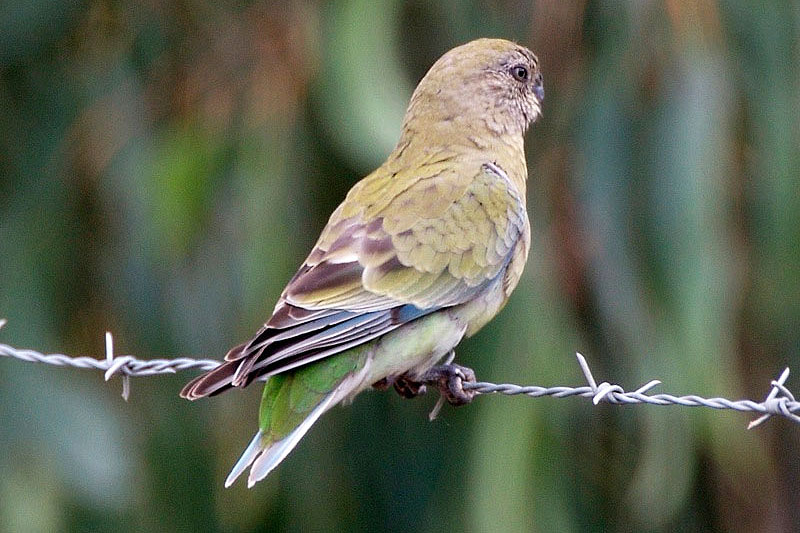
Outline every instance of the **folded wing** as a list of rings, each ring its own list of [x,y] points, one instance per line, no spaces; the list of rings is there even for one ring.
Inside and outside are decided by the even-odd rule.
[[[428,163],[411,179],[395,173],[377,171],[357,184],[333,215],[308,258],[286,287],[269,321],[260,329],[253,339],[230,350],[223,365],[201,376],[183,388],[182,395],[190,399],[216,394],[232,386],[245,386],[254,379],[290,370],[369,341],[428,313],[469,301],[504,271],[527,224],[524,202],[501,169],[490,163],[483,164],[471,179],[458,178],[444,159]]]

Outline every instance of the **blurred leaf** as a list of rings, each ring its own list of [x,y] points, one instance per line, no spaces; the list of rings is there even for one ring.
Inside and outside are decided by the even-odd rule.
[[[152,202],[152,212],[153,228],[160,233],[154,237],[161,246],[161,255],[178,262],[197,246],[197,240],[206,232],[207,216],[207,206],[211,204],[218,176],[224,161],[225,148],[224,139],[217,139],[214,134],[204,130],[195,124],[189,123],[166,131],[158,144],[158,153],[153,156],[152,169],[149,173],[148,195]]]
[[[399,5],[396,1],[374,2],[367,0],[348,0],[328,4],[325,31],[327,36],[319,82],[315,95],[319,98],[324,127],[329,139],[357,166],[367,170],[377,167],[397,143],[403,115],[413,88],[401,69],[398,54],[398,31],[395,27],[398,16]]]

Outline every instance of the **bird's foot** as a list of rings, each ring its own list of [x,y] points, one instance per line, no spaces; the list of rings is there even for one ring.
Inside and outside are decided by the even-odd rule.
[[[393,385],[397,393],[404,398],[408,399],[412,399],[418,396],[425,394],[427,390],[426,384],[421,381],[416,381],[404,375],[396,378]]]
[[[426,393],[426,384],[422,381],[414,380],[404,375],[394,377],[384,378],[373,384],[372,387],[382,391],[387,390],[389,386],[393,386],[397,393],[402,397],[408,399],[412,399]]]
[[[387,390],[392,383],[394,381],[387,378],[382,378],[382,379],[372,384],[372,387],[377,390],[382,391],[383,391]]]
[[[475,383],[476,379],[474,371],[472,369],[455,364],[450,363],[435,366],[428,370],[422,377],[420,381],[436,386],[445,400],[450,404],[454,406],[464,405],[471,402],[476,393],[471,390],[464,390],[463,385],[464,382]]]
[[[396,376],[384,378],[374,383],[371,387],[381,390],[386,390],[392,385],[397,393],[404,398],[411,399],[426,393],[427,385],[435,386],[439,390],[442,399],[447,401],[450,405],[458,406],[467,404],[471,402],[476,393],[471,390],[466,390],[462,387],[465,382],[472,383],[477,382],[473,369],[452,363],[455,354],[451,352],[446,363],[432,367],[424,374],[415,380],[407,375]],[[433,419],[441,406],[441,399],[431,414]]]

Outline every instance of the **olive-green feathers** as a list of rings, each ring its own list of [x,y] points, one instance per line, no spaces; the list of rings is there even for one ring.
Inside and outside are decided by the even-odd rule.
[[[467,300],[498,275],[510,260],[513,249],[527,228],[524,202],[501,168],[490,162],[468,168],[431,171],[426,167],[408,176],[399,173],[388,179],[379,170],[355,187],[334,214],[298,276],[287,287],[284,296],[289,303],[306,308],[328,308],[372,310],[403,304],[411,304],[421,308],[452,306]],[[420,180],[419,173],[428,177]]]

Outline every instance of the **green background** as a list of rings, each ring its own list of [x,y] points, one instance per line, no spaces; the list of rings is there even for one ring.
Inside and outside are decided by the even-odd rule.
[[[395,143],[409,93],[431,63],[451,47],[480,36],[508,37],[532,48],[541,60],[546,90],[544,116],[527,135],[532,251],[524,277],[505,311],[478,336],[460,345],[457,358],[486,381],[579,386],[583,381],[573,353],[585,353],[597,377],[632,389],[657,377],[669,393],[761,399],[785,365],[800,371],[800,9],[796,2],[702,1],[480,2],[153,2],[21,0],[0,5],[0,317],[8,318],[0,342],[44,351],[103,357],[103,331],[114,331],[118,351],[143,357],[218,357],[257,330],[348,187],[379,164]],[[446,408],[434,424],[425,418],[437,395],[407,401],[391,393],[367,393],[325,416],[274,474],[249,492],[244,481],[224,490],[222,481],[257,427],[258,386],[190,404],[176,395],[192,374],[134,379],[129,403],[122,402],[118,377],[106,385],[101,373],[2,360],[0,364],[0,531],[409,531],[788,531],[800,529],[800,426],[778,419],[748,433],[749,415],[684,408],[593,406],[585,400],[481,397],[465,408]]]

